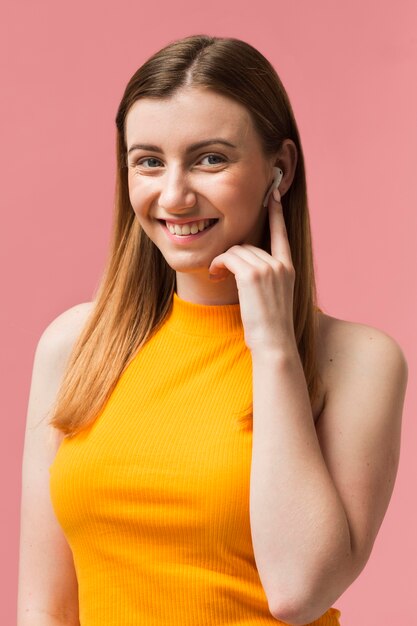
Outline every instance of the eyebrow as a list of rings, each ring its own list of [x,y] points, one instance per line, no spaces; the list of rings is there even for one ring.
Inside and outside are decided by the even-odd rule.
[[[234,148],[238,147],[226,140],[221,138],[212,138],[194,143],[189,145],[186,151],[187,154],[192,152],[198,149],[209,145],[216,144],[222,144]],[[128,154],[137,149],[148,150],[154,152],[163,153],[163,150],[159,147],[155,145],[149,144],[142,144],[136,143],[131,146],[128,151]]]

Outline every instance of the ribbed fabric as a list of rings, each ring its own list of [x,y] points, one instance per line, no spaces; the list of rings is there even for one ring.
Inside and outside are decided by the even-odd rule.
[[[174,294],[172,312],[164,324],[139,352],[121,376],[110,398],[93,425],[73,438],[63,440],[50,469],[50,492],[55,513],[72,550],[79,586],[80,626],[247,626],[284,624],[271,616],[255,562],[250,530],[249,492],[252,438],[252,365],[250,352],[245,344],[239,304],[211,306],[186,302]],[[331,607],[314,625],[321,626],[339,626],[340,610]]]

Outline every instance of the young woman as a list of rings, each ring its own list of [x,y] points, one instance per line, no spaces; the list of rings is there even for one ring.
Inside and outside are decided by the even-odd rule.
[[[339,625],[340,611],[332,606],[365,567],[392,494],[399,458],[402,410],[407,381],[407,364],[399,344],[381,330],[328,316],[317,307],[303,153],[289,99],[273,67],[256,49],[238,39],[194,36],[172,43],[152,56],[130,79],[117,112],[117,157],[116,213],[109,261],[94,299],[62,313],[43,333],[36,351],[27,422],[23,468],[19,608],[19,625],[158,626],[292,624]],[[281,179],[277,191],[269,193],[277,170]]]

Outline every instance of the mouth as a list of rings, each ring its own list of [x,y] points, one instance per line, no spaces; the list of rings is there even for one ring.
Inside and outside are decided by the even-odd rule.
[[[158,220],[160,223],[166,235],[170,240],[180,244],[186,244],[200,238],[210,232],[219,220],[210,218],[186,223],[188,224],[174,224],[171,222],[164,220]]]
[[[182,224],[175,223],[164,220],[158,220],[168,233],[173,236],[180,239],[185,238],[189,239],[194,238],[209,230],[217,223],[218,219],[214,218],[208,218]]]

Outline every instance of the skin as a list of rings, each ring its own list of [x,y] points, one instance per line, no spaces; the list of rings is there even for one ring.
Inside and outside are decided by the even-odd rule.
[[[253,358],[253,439],[250,496],[251,531],[256,562],[271,612],[279,620],[296,625],[308,624],[323,614],[356,579],[368,561],[392,494],[399,461],[402,411],[408,376],[407,362],[398,344],[385,333],[369,326],[320,315],[319,343],[319,368],[324,380],[325,402],[312,413],[301,363],[291,341],[256,349],[256,322],[248,336]],[[262,199],[272,177],[272,164],[261,153],[260,145],[244,109],[221,96],[192,89],[180,93],[170,100],[137,102],[128,115],[127,142],[156,142],[164,152],[146,155],[161,159],[162,167],[150,172],[129,165],[129,188],[132,205],[143,227],[176,271],[178,294],[184,299],[210,304],[240,301],[247,331],[256,315],[266,337],[258,337],[260,345],[268,336],[271,310],[276,333],[288,323],[287,312],[292,303],[292,278],[291,261],[280,202],[271,199],[267,210],[261,208]],[[78,589],[72,554],[51,512],[41,505],[48,500],[45,482],[40,503],[40,479],[53,459],[46,430],[39,433],[39,415],[49,409],[70,352],[96,302],[76,306],[57,318],[42,338],[27,429],[38,433],[25,447],[26,467],[43,469],[24,476],[24,508],[31,511],[29,523],[22,527],[21,542],[23,551],[19,597],[19,624],[44,624],[79,623]],[[170,216],[219,217],[214,236],[198,238],[199,245],[178,248],[166,238],[156,218]],[[221,135],[235,140],[237,147],[233,154],[218,146],[215,151],[227,157],[227,164],[218,166],[201,165],[198,154],[185,158],[184,146],[208,136]],[[280,187],[282,195],[291,185],[295,160],[294,147],[286,141],[276,163],[286,173]],[[270,219],[272,256],[257,248],[258,223]],[[224,281],[210,282],[208,269],[229,271]],[[55,454],[64,436],[61,432],[54,444]],[[25,481],[35,475],[36,490]],[[249,306],[251,296],[258,304],[253,311]],[[143,152],[131,153],[130,161]]]
[[[263,153],[261,141],[246,108],[233,100],[213,92],[195,87],[186,87],[167,99],[141,99],[133,104],[126,117],[126,144],[128,149],[128,180],[130,201],[141,226],[160,250],[167,262],[176,272],[178,296],[186,300],[204,304],[230,304],[239,302],[238,287],[234,273],[224,265],[213,269],[221,270],[219,278],[225,279],[213,281],[209,276],[209,269],[214,259],[234,246],[246,244],[258,247],[268,216],[268,208],[262,206],[263,199],[273,179],[273,165],[280,166],[284,173],[280,186],[281,195],[287,191],[293,180],[297,158],[297,150],[292,140],[285,140],[279,152],[268,157]],[[182,219],[218,218],[216,225],[201,238],[187,245],[179,245],[168,239],[157,219]],[[187,155],[186,149],[191,144],[206,139],[219,137],[231,142],[236,148],[214,143]],[[134,144],[152,144],[161,148],[162,152],[139,149],[129,151]]]
[[[286,139],[280,152],[267,159],[246,110],[234,101],[210,92],[187,88],[168,100],[141,100],[133,105],[127,116],[126,135],[127,147],[143,141],[159,145],[161,152],[138,150],[129,154],[129,190],[132,206],[142,227],[177,273],[177,293],[183,299],[202,304],[239,303],[246,344],[251,352],[253,375],[253,437],[250,488],[250,524],[256,564],[273,616],[287,623],[303,625],[320,617],[355,580],[367,562],[390,500],[399,461],[402,410],[407,380],[407,364],[399,345],[385,333],[369,326],[320,315],[318,337],[318,368],[324,382],[319,404],[312,408],[294,334],[292,310],[295,274],[280,199],[271,195],[267,209],[261,204],[273,178],[272,166],[277,165],[285,172],[279,189],[283,195],[292,183],[297,158],[294,144]],[[169,239],[157,219],[182,218],[219,218],[212,230],[188,245],[179,245]],[[186,145],[212,136],[222,137],[237,145],[234,149],[214,145],[186,157]],[[259,248],[260,237],[267,218],[271,233],[271,254]],[[227,161],[212,166],[206,155],[222,155]],[[159,159],[145,163],[158,166],[147,169],[136,162],[146,157]],[[208,273],[220,274],[212,281]]]

